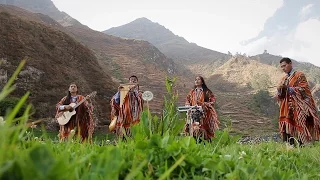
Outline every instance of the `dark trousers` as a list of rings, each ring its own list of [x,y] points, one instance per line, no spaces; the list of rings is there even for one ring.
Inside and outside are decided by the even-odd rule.
[[[282,134],[283,142],[287,142],[291,145],[294,145],[294,139],[292,135],[291,137],[291,135],[284,132]]]
[[[289,134],[288,134],[285,132],[282,133],[283,138],[283,142],[287,142],[291,145],[295,145],[295,141],[294,137]],[[298,141],[300,147],[303,143],[299,140]]]

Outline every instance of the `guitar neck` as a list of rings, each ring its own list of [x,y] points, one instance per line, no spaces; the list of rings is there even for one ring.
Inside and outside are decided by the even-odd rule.
[[[75,109],[79,106],[88,99],[85,97],[85,98],[75,105],[74,109]]]

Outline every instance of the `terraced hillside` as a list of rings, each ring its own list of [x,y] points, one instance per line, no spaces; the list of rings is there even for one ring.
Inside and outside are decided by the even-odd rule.
[[[249,91],[240,93],[231,92],[221,93],[217,93],[217,103],[219,106],[218,113],[221,118],[231,120],[232,129],[232,133],[244,135],[255,135],[268,134],[273,132],[277,132],[277,129],[275,120],[267,117],[260,113],[253,111],[249,107],[253,100],[253,96],[252,92]]]
[[[113,80],[120,83],[125,83],[128,81],[128,77],[134,74],[138,76],[142,90],[151,90],[154,94],[154,100],[150,101],[150,106],[153,112],[162,112],[163,97],[166,91],[165,88],[165,77],[178,77],[177,86],[181,90],[184,84],[193,83],[193,77],[192,73],[182,67],[181,67],[168,58],[150,43],[145,41],[133,40],[134,39],[129,40],[110,36],[93,30],[74,27],[68,27],[68,32],[72,35],[79,41],[86,45],[95,52],[99,60],[100,64],[104,69],[108,69],[112,71]],[[190,82],[189,77],[192,77]],[[187,91],[182,93],[187,93]]]
[[[19,63],[24,57],[28,57],[27,63],[17,80],[17,89],[13,94],[19,97],[28,91],[32,92],[29,99],[37,110],[34,117],[38,118],[45,117],[43,118],[54,117],[56,111],[55,106],[60,99],[67,94],[68,87],[71,82],[76,82],[79,87],[80,94],[88,94],[93,91],[97,91],[96,105],[96,116],[102,118],[107,118],[105,113],[110,108],[105,104],[106,98],[103,94],[110,95],[115,89],[115,83],[111,81],[111,77],[100,68],[97,60],[92,51],[85,47],[65,33],[49,26],[34,21],[30,21],[11,14],[0,6],[0,57],[5,61],[1,65],[0,69],[6,76],[3,82],[7,81]]]
[[[187,85],[191,87],[188,83],[193,83],[193,77],[192,73],[176,64],[170,59],[163,55],[159,50],[149,43],[145,41],[128,40],[107,35],[103,33],[92,30],[84,26],[72,26],[64,27],[58,24],[47,16],[40,14],[35,14],[19,8],[12,6],[1,5],[0,9],[9,13],[14,14],[24,19],[38,22],[59,30],[63,31],[93,51],[98,60],[98,63],[102,71],[112,77],[109,84],[117,83],[113,85],[115,90],[120,83],[126,83],[128,77],[134,74],[138,76],[142,91],[143,90],[149,90],[153,92],[155,97],[150,103],[151,110],[157,113],[162,112],[163,101],[163,97],[166,91],[164,86],[166,76],[173,77],[178,77],[177,86],[178,89],[183,89],[182,87]],[[107,92],[102,94],[104,97],[106,106],[108,106],[112,95]],[[181,103],[185,99],[181,95]],[[180,93],[186,94],[188,90]],[[108,121],[108,117],[102,121]],[[190,81],[187,77],[192,77]],[[105,84],[101,84],[101,86],[105,86]]]
[[[268,103],[276,107],[276,102],[272,97],[275,91],[275,87],[274,85],[282,74],[277,68],[254,61],[242,56],[235,56],[229,60],[215,71],[207,80],[207,85],[212,88],[217,97],[217,106],[218,114],[222,120],[227,119],[228,123],[232,122],[233,133],[247,135],[255,135],[267,133],[272,133],[277,131],[277,123],[276,125],[277,114],[267,116],[267,115],[259,111],[259,109],[251,106],[258,106],[253,100],[259,89],[264,89],[269,91],[269,98],[267,98]],[[260,75],[264,73],[264,76]]]

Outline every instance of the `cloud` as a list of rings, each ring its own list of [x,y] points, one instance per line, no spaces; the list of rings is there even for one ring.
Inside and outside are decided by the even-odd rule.
[[[304,6],[299,13],[301,21],[302,20],[303,20],[307,18],[311,13],[312,11],[312,7],[315,5],[313,4],[309,4],[305,6]]]
[[[315,32],[320,32],[319,25],[319,12],[320,2],[312,0],[244,0],[239,1],[229,0],[204,0],[200,2],[191,0],[182,0],[168,1],[170,0],[157,1],[135,0],[136,1],[116,0],[94,0],[90,1],[84,0],[53,0],[56,6],[61,10],[66,12],[84,24],[96,30],[100,31],[125,24],[141,17],[145,17],[164,26],[169,29],[175,34],[183,37],[190,42],[193,42],[204,47],[226,53],[229,51],[233,53],[238,52],[245,53],[251,55],[260,54],[266,49],[270,53],[277,55],[288,56],[300,61],[308,61],[320,66],[317,61],[317,54],[320,40]]]
[[[297,28],[291,30],[285,35],[280,33],[276,33],[272,36],[269,37],[265,36],[243,47],[246,52],[251,55],[258,54],[262,53],[266,48],[270,54],[280,55],[292,58],[299,61],[304,61],[309,62],[320,67],[319,54],[320,40],[320,36],[318,35],[320,31],[320,20],[313,18],[306,21],[302,22],[298,24]]]
[[[298,49],[293,49],[292,57],[301,57],[301,60],[310,62],[320,67],[319,55],[320,39],[319,33],[320,31],[320,20],[318,19],[310,19],[306,21],[299,24],[296,30],[295,36],[294,37],[294,41],[298,42],[302,42],[303,45]]]
[[[320,61],[317,60],[317,53],[320,46],[320,37],[317,32],[320,32],[320,14],[318,10],[320,3],[309,3],[312,1],[295,1],[295,2],[287,0],[281,8],[277,10],[274,16],[268,19],[265,24],[264,29],[259,34],[259,35],[247,41],[247,44],[243,44],[242,48],[246,50],[248,54],[253,55],[262,53],[265,48],[271,54],[286,56],[299,61],[307,61],[320,67]]]

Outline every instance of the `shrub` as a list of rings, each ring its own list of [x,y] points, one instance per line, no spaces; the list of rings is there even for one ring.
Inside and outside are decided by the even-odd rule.
[[[20,99],[16,97],[8,97],[4,99],[5,100],[0,101],[0,116],[5,116],[7,112],[13,109],[18,103]],[[20,109],[16,116],[17,117],[21,117],[26,109],[26,104],[24,104]]]
[[[266,116],[273,119],[275,123],[276,126],[278,122],[279,111],[279,107],[276,103],[275,100],[270,94],[267,90],[260,90],[255,94],[253,95],[253,99],[250,105],[249,106],[250,109],[255,111],[261,113]]]
[[[267,74],[263,73],[261,74],[257,74],[253,76],[253,80],[251,81],[249,85],[254,89],[259,90],[267,89],[270,85],[271,87],[272,81],[271,83],[270,76]]]

